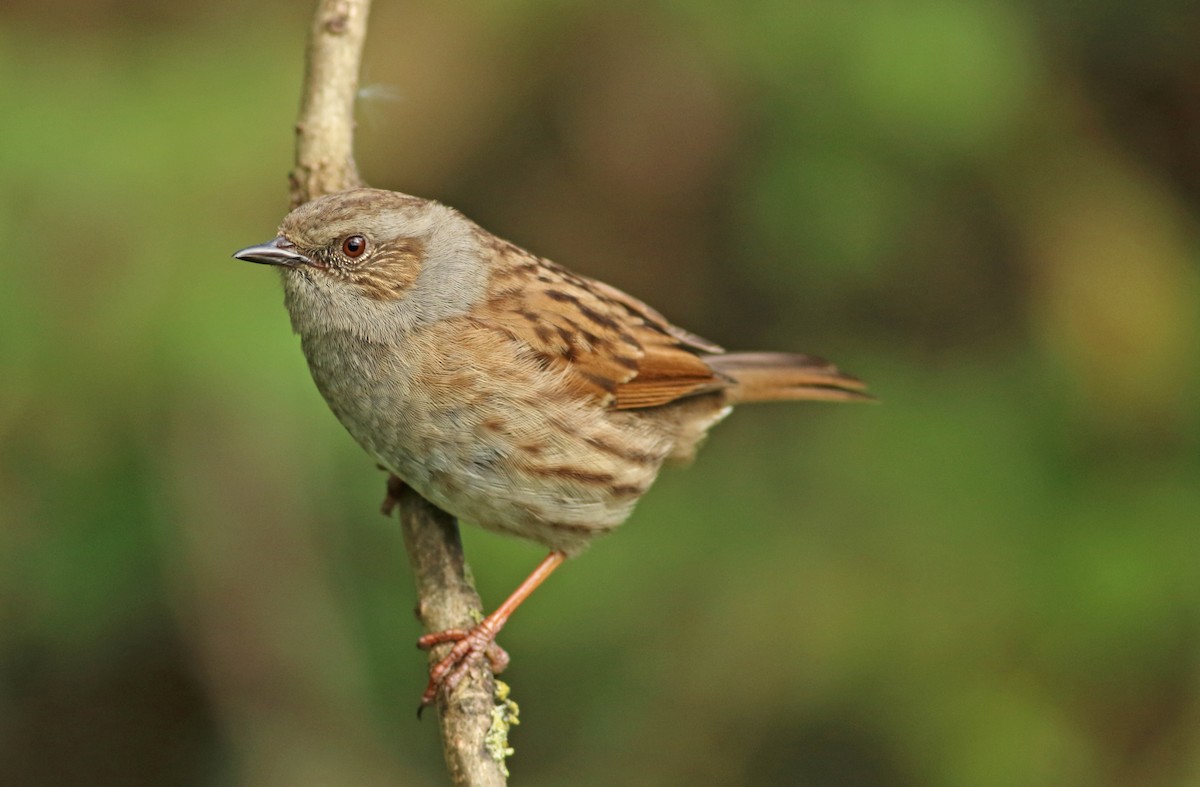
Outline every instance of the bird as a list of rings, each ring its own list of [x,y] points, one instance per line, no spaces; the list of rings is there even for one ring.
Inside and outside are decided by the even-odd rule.
[[[286,308],[317,388],[338,420],[375,461],[422,497],[457,517],[493,531],[535,541],[550,550],[540,564],[496,610],[471,629],[430,633],[417,642],[423,648],[454,642],[449,654],[432,666],[421,709],[460,681],[470,666],[486,656],[500,669],[508,660],[494,640],[513,612],[557,567],[624,522],[666,462],[690,459],[710,428],[742,403],[789,400],[871,401],[864,382],[815,356],[780,352],[732,352],[672,324],[652,307],[612,286],[578,274],[493,235],[456,210],[438,202],[387,190],[359,188],[325,195],[296,207],[284,218],[273,240],[237,251],[233,257],[280,269]]]

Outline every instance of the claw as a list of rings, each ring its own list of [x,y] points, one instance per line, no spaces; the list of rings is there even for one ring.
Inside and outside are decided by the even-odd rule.
[[[460,683],[471,667],[477,664],[486,656],[493,673],[501,672],[508,664],[510,659],[506,651],[495,642],[496,635],[503,622],[489,617],[470,630],[454,629],[428,634],[418,639],[418,648],[427,649],[451,642],[455,643],[450,651],[431,668],[429,681],[421,699],[421,708],[433,703],[440,688],[450,692]]]
[[[425,707],[433,703],[441,689],[451,691],[460,683],[471,667],[486,657],[494,674],[503,671],[510,661],[509,656],[494,640],[515,609],[526,599],[565,558],[565,553],[555,551],[550,553],[526,580],[490,615],[470,629],[449,629],[424,635],[418,641],[418,648],[427,649],[443,644],[454,643],[449,652],[431,667],[428,684],[422,696],[418,710],[418,719]],[[389,479],[389,496],[391,492],[391,479]]]
[[[438,645],[450,642],[458,642],[471,635],[472,630],[466,629],[451,629],[427,634],[418,639],[417,648],[424,650],[428,650]],[[508,665],[510,658],[507,653],[493,638],[484,652],[488,659],[494,673],[502,672]]]

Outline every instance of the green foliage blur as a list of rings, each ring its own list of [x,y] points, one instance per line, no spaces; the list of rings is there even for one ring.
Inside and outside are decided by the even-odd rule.
[[[1063,786],[1200,784],[1200,225],[1200,12],[1194,3],[1002,3],[991,0],[580,3],[528,0],[424,4],[375,0],[359,115],[359,166],[369,182],[452,203],[499,235],[648,300],[676,322],[728,347],[822,353],[871,382],[881,406],[770,405],[742,410],[718,428],[692,468],[665,473],[626,527],[556,574],[502,634],[523,724],[512,734],[514,783],[545,785],[696,784]],[[426,672],[398,524],[376,514],[384,479],[331,416],[310,382],[271,270],[231,260],[233,250],[270,238],[284,211],[309,4],[9,0],[0,17],[0,785],[297,785],[445,783],[435,724],[413,718]],[[542,556],[538,548],[466,527],[463,538],[486,604],[496,604]]]

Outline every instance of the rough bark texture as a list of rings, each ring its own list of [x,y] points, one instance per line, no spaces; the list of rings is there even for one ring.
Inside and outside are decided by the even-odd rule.
[[[399,508],[406,548],[413,566],[418,596],[417,613],[427,632],[457,628],[469,628],[481,618],[481,605],[464,558],[455,519],[407,488],[399,497]],[[495,759],[488,751],[487,738],[493,723],[492,709],[495,705],[495,682],[485,658],[451,693],[440,692],[437,704],[442,730],[445,759],[454,783],[460,785],[502,785],[506,783],[503,761]],[[432,664],[453,646],[448,644],[433,649],[430,659]]]
[[[354,106],[370,0],[320,0],[313,21],[307,55],[307,67],[296,131],[296,160],[290,178],[292,207],[326,194],[363,185],[353,158]],[[454,518],[408,490],[399,494],[400,514],[405,542],[418,593],[418,614],[427,631],[470,627],[482,617],[481,602],[471,582]],[[493,721],[495,682],[485,659],[447,696],[439,696],[438,707],[445,758],[455,785],[505,785],[502,743],[497,746]],[[443,655],[450,646],[434,648],[431,660]]]

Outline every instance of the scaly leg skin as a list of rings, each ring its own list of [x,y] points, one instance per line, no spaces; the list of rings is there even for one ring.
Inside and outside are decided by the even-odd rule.
[[[386,493],[380,509],[381,513],[389,518],[398,504],[401,496],[407,488],[407,486],[404,481],[380,465],[379,469],[389,472],[388,478],[386,482]]]
[[[418,719],[425,707],[433,703],[440,689],[451,690],[460,682],[470,668],[484,657],[488,658],[494,673],[501,672],[510,660],[507,653],[495,643],[495,638],[515,610],[565,559],[565,553],[553,550],[498,608],[471,629],[452,629],[428,634],[418,639],[418,647],[425,649],[449,642],[456,643],[450,652],[430,669],[430,679],[418,709]]]

